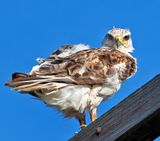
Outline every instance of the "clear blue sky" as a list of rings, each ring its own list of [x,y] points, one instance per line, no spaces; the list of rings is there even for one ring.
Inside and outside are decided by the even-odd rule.
[[[125,83],[117,94],[108,101],[100,105],[98,114],[101,115],[119,102],[160,72],[160,47],[159,43],[160,39],[160,0],[99,0],[43,0],[6,0],[0,2],[0,48],[1,53],[0,57],[1,63],[1,77],[0,82],[1,86],[0,103],[0,141],[64,141],[73,136],[75,132],[79,130],[78,122],[74,119],[64,119],[61,114],[54,110],[49,108],[40,101],[37,100],[31,96],[18,94],[18,92],[12,91],[7,87],[3,86],[3,82],[10,80],[10,75],[14,72],[28,72],[36,63],[35,59],[38,57],[46,57],[54,50],[62,44],[71,43],[71,44],[84,43],[91,45],[93,47],[99,47],[106,31],[113,27],[125,27],[131,29],[134,46],[136,50],[133,54],[138,59],[138,71],[136,75]]]

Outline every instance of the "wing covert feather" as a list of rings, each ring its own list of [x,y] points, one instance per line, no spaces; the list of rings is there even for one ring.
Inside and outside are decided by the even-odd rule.
[[[100,84],[104,83],[107,77],[117,71],[115,67],[117,65],[123,63],[125,63],[126,67],[122,70],[121,70],[119,78],[123,80],[128,79],[126,78],[134,74],[136,70],[136,65],[135,60],[131,57],[124,54],[116,50],[113,50],[105,48],[99,48],[101,49],[96,49],[84,50],[76,53],[64,58],[60,58],[57,60],[49,61],[41,65],[37,74],[38,75],[53,75],[57,77],[61,77],[65,76],[70,77],[73,81],[74,79],[77,84]]]

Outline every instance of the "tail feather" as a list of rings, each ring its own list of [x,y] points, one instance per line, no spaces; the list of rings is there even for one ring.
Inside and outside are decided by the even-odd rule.
[[[32,77],[30,75],[22,73],[16,73],[12,74],[12,80],[19,80],[25,78]]]
[[[20,73],[14,73],[12,76],[12,81],[10,81],[4,84],[11,87],[15,90],[17,90],[21,92],[26,92],[31,93],[37,90],[47,90],[48,93],[52,92],[50,91],[55,91],[60,88],[64,87],[68,85],[68,83],[72,83],[73,85],[74,81],[73,80],[67,77],[56,77],[52,75],[53,76],[34,76],[26,74]]]

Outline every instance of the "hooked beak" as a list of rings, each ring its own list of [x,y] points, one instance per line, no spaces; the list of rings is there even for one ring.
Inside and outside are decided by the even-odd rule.
[[[121,40],[121,36],[117,35],[118,36],[115,36],[116,47],[118,48],[118,47],[122,44],[120,40]]]
[[[129,43],[127,41],[123,41],[123,37],[119,35],[116,35],[115,38],[117,48],[122,45],[122,46],[127,47],[125,46]]]

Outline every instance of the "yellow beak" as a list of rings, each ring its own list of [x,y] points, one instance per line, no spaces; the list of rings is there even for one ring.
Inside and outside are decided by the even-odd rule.
[[[119,35],[116,35],[115,38],[117,40],[121,40],[123,38]]]
[[[117,40],[123,45],[125,45],[129,43],[127,41],[123,41],[123,37],[119,35],[116,35],[115,38]]]

